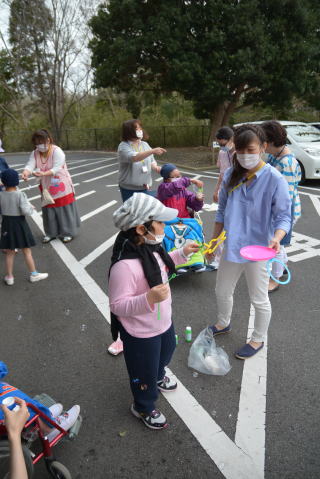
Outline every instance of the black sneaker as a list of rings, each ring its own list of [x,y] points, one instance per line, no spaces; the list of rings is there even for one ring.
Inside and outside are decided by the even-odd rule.
[[[134,404],[132,404],[130,409],[133,415],[138,418],[142,420],[147,427],[151,429],[158,430],[163,429],[168,427],[165,416],[158,410],[154,410],[150,413],[140,413],[135,409]]]
[[[169,392],[174,391],[177,387],[177,383],[170,378],[166,376],[164,376],[163,380],[158,382],[157,385],[159,390],[165,392]]]

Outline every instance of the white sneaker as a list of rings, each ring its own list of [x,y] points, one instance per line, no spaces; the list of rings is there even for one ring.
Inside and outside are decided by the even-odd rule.
[[[9,286],[14,284],[14,278],[13,276],[9,277],[11,276],[6,276],[4,277],[4,281],[8,286],[9,284]]]
[[[75,423],[80,413],[80,406],[78,405],[74,405],[70,410],[56,418],[56,422],[66,431],[68,431]],[[50,442],[61,432],[57,429],[53,429],[47,436],[47,437]]]
[[[51,413],[53,418],[56,418],[62,413],[63,409],[63,405],[61,403],[57,403],[49,407],[49,409]]]
[[[29,278],[31,283],[37,282],[42,280],[48,278],[48,273],[38,273],[34,275],[32,274],[31,273]]]

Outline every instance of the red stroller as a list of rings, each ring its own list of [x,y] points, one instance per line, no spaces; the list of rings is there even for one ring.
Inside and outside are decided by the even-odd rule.
[[[44,458],[48,472],[52,478],[59,479],[72,479],[72,476],[66,467],[55,459],[53,452],[53,447],[63,439],[67,439],[72,440],[78,435],[82,422],[81,416],[78,417],[76,423],[72,426],[70,430],[66,431],[58,424],[46,415],[31,403],[27,403],[27,407],[32,409],[37,414],[26,423],[22,433],[22,447],[29,479],[32,478],[35,464]],[[4,423],[0,420],[0,477],[4,479],[9,479],[10,475],[9,469],[10,459],[10,450]],[[60,431],[58,435],[50,442],[41,432],[39,421],[40,417]],[[49,407],[56,402],[49,396],[44,393],[33,398],[45,406]]]

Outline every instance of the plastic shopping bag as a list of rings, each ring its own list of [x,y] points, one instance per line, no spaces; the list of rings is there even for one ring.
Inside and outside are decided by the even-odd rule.
[[[209,328],[206,328],[198,335],[191,347],[188,359],[188,366],[202,373],[212,375],[226,375],[231,369],[227,353],[221,348],[217,347],[212,332]]]

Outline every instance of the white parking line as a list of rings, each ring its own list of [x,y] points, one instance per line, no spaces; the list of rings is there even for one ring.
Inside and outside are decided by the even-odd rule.
[[[81,260],[80,259],[80,264],[85,267],[86,267],[102,254],[113,245],[118,233],[116,233],[111,237],[94,250]]]
[[[95,181],[102,178],[107,177],[113,174],[118,173],[118,170],[115,170],[106,174],[102,175],[86,180],[83,181],[83,183],[85,183]]]
[[[98,164],[102,162],[101,160],[97,161],[94,161],[89,164],[91,165],[81,165],[73,166],[69,167],[68,165],[68,170],[70,171],[75,169],[84,168],[87,166],[91,166],[90,167],[93,165]],[[102,160],[105,161],[107,160]],[[108,166],[110,165],[105,165]]]
[[[113,200],[88,213],[80,218],[82,222],[92,217],[110,207],[117,203],[117,201],[115,200]]]
[[[78,282],[86,293],[90,298],[106,320],[110,322],[109,300],[106,294],[86,271],[84,267],[80,264],[68,249],[60,240],[52,240],[50,244]],[[33,215],[34,216],[30,216],[44,234],[42,219],[40,215]]]
[[[85,197],[93,194],[97,192],[95,190],[91,190],[76,197],[76,200],[78,200]]]
[[[319,197],[318,197],[315,195],[310,195],[310,199],[312,202],[319,216],[320,216],[320,202]]]
[[[257,471],[259,471],[259,477],[263,477],[265,458],[265,433],[266,411],[266,394],[267,372],[267,340],[265,340],[264,347],[255,357],[253,361],[244,361],[243,375],[242,379],[235,439],[235,443],[243,451],[251,457],[256,466]],[[255,310],[251,304],[248,328],[247,339],[250,340],[254,327]],[[247,476],[251,478],[256,476]]]
[[[68,166],[68,171],[71,171],[72,170],[86,167],[88,165],[77,165],[79,166],[69,167]],[[101,163],[101,161],[97,161],[92,163],[91,164],[90,166],[94,164]],[[19,182],[20,182],[20,183],[24,181],[22,178]],[[112,165],[105,165],[107,167]],[[32,176],[32,178],[36,178],[34,177]]]
[[[224,432],[221,428],[174,375],[167,367],[166,370],[167,376],[171,376],[178,384],[177,390],[171,394],[163,394],[178,415],[187,426],[196,439],[201,445],[205,451],[215,463],[226,479],[263,479],[264,475],[264,471],[259,470],[254,462],[252,457],[238,447]]]
[[[114,164],[106,165],[89,170],[71,175],[72,178],[76,176],[84,175],[90,173],[113,166],[117,165],[117,163],[112,163]]]
[[[305,186],[300,186],[297,188],[302,188],[312,190],[318,191],[319,193],[320,189],[318,186],[318,188],[314,188]]]

